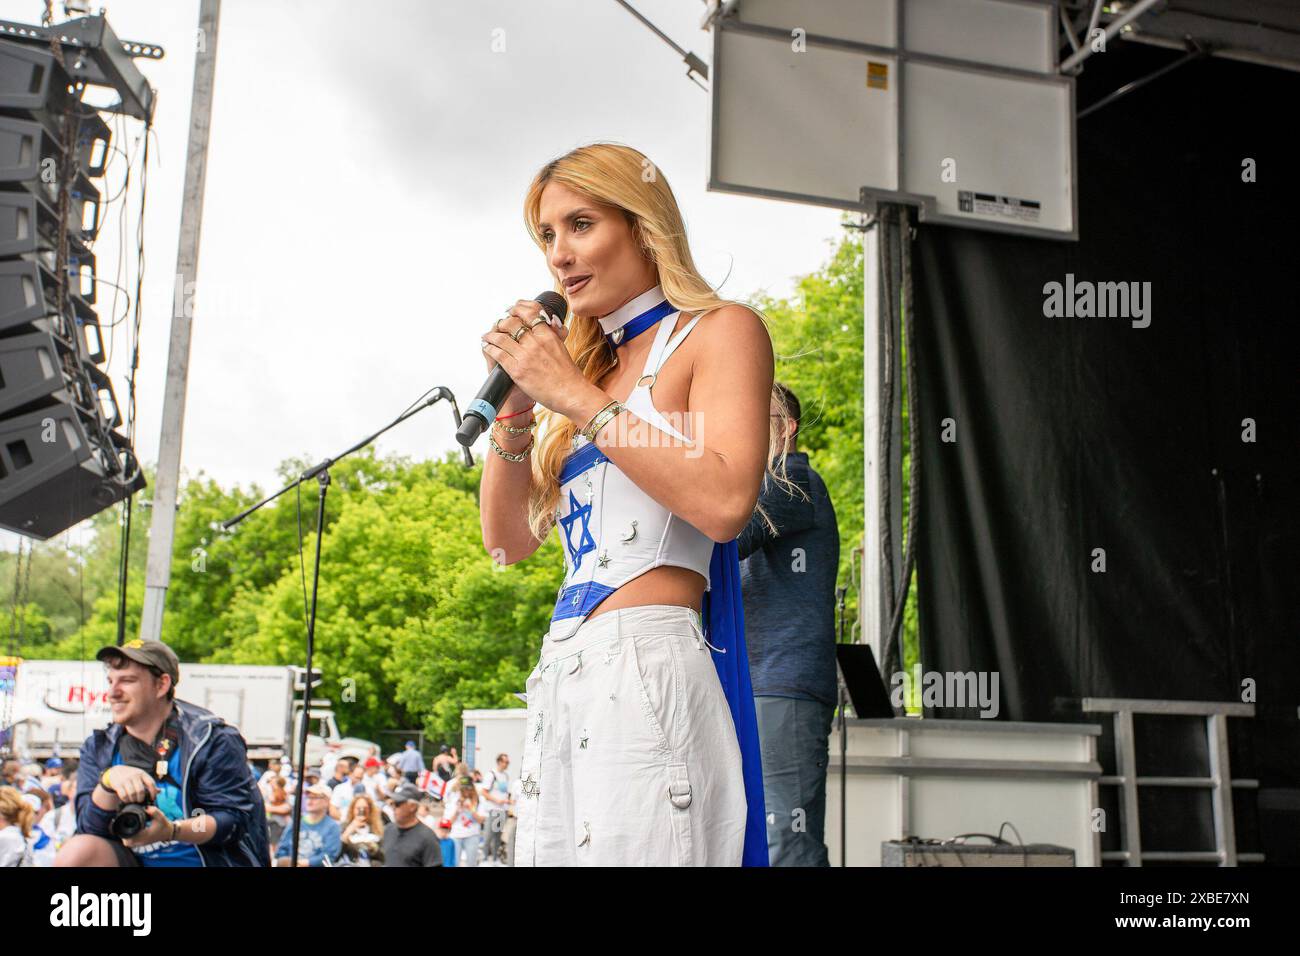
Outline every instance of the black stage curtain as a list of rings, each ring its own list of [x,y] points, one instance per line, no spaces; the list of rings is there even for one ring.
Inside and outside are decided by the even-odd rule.
[[[1300,183],[1295,174],[1295,103],[1300,102],[1300,74],[1217,59],[1193,61],[1078,121],[1079,242],[1061,242],[919,223],[914,257],[921,477],[917,580],[922,654],[925,670],[999,672],[1001,719],[1078,721],[1081,696],[1238,701],[1247,678],[1256,683],[1258,774],[1279,784],[1300,785],[1300,652],[1300,441],[1296,323],[1300,321]],[[1077,281],[1150,282],[1150,326],[1136,329],[1126,318],[1045,318],[1045,283],[1066,281],[1067,272]],[[1175,52],[1115,41],[1108,53],[1091,57],[1077,86],[1079,108],[1181,56]],[[933,709],[928,716],[974,717],[973,710]],[[1256,161],[1257,182],[1242,182],[1245,159]],[[1243,443],[1243,418],[1255,421],[1256,442]],[[952,420],[956,442],[942,442],[945,418]],[[1105,573],[1092,571],[1098,548],[1105,552]]]

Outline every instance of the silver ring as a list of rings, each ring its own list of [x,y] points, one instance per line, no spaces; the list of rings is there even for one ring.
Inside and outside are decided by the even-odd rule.
[[[511,338],[517,343],[518,343],[523,333],[530,332],[532,327],[528,326],[521,326],[513,333],[511,333]]]
[[[539,317],[532,322],[528,324],[528,329],[530,330],[539,324],[549,324],[549,320],[544,317]]]

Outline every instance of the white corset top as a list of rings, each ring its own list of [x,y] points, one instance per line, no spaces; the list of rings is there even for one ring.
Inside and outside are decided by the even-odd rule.
[[[551,639],[563,639],[573,634],[590,611],[614,590],[648,570],[665,564],[697,571],[708,582],[715,541],[652,499],[622,473],[595,444],[575,435],[575,446],[560,474],[560,500],[555,516],[567,567],[551,620]],[[671,342],[669,338],[681,312],[673,311],[660,319],[655,340],[641,378],[624,404],[644,425],[662,430],[681,442],[691,440],[668,423],[651,402],[650,390],[662,365],[699,320],[697,315]],[[667,307],[658,285],[601,322],[628,314],[636,317]],[[671,439],[659,439],[659,444],[670,444]]]

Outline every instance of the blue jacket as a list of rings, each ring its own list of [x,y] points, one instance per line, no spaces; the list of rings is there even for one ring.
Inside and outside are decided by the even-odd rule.
[[[270,866],[266,815],[261,793],[247,763],[246,744],[237,729],[209,711],[179,699],[174,701],[181,733],[179,758],[182,768],[182,808],[187,816],[195,816],[200,810],[217,828],[212,840],[196,847],[204,866]],[[94,731],[81,747],[76,798],[77,832],[112,839],[110,825],[115,813],[97,807],[91,798],[103,770],[111,766],[113,752],[124,730],[120,724],[111,724],[107,729]]]

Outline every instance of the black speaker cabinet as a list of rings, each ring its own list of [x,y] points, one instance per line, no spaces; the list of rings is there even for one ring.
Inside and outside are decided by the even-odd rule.
[[[0,527],[44,540],[106,509],[146,485],[126,439],[115,431],[104,431],[69,404],[58,404],[0,420]]]

